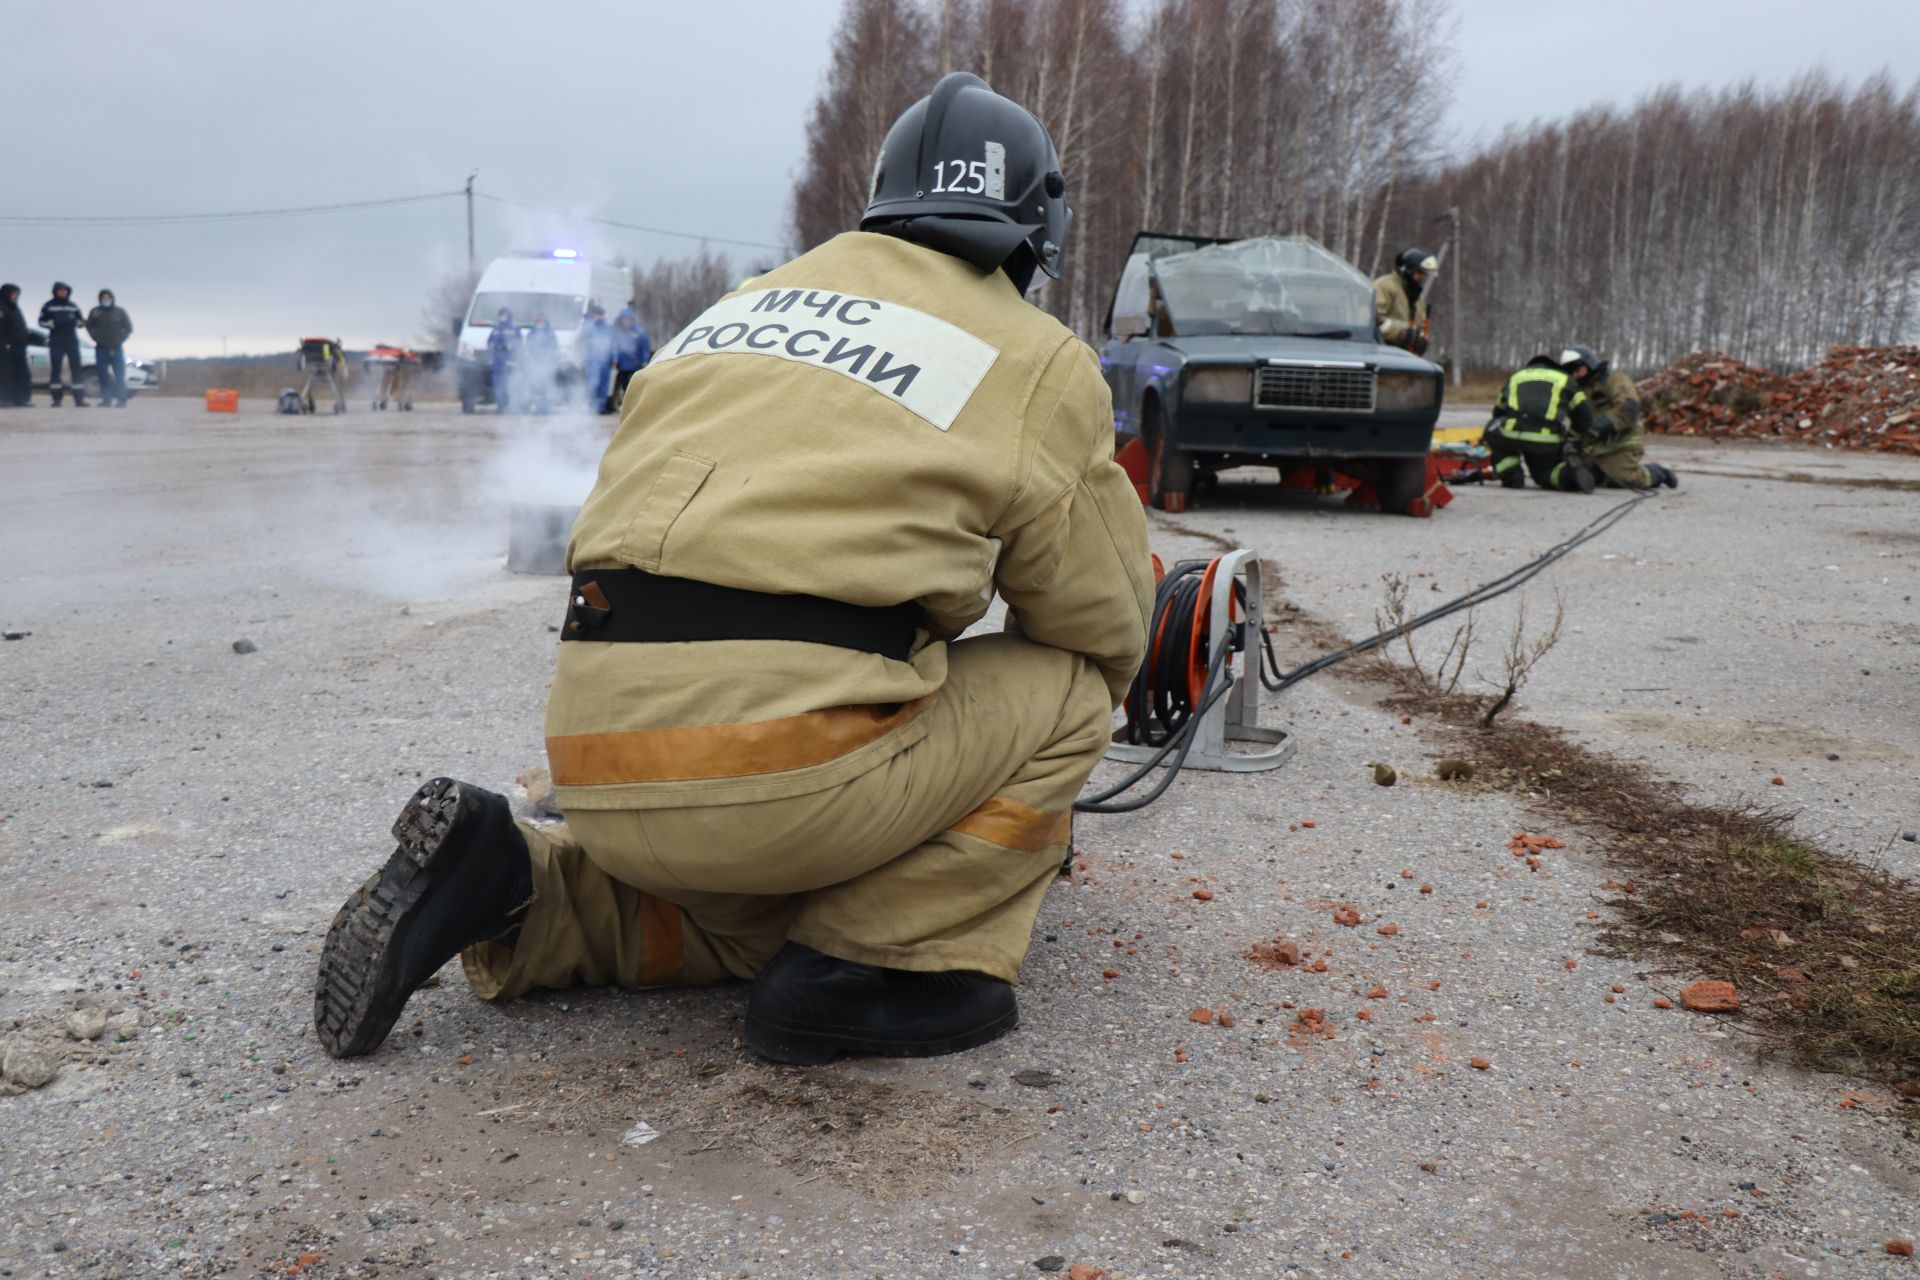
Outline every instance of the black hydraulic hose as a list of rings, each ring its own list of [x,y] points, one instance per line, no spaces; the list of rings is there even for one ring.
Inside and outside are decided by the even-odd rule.
[[[1153,757],[1144,762],[1120,782],[1087,798],[1074,801],[1074,812],[1115,814],[1137,811],[1157,800],[1171,785],[1180,772],[1205,713],[1236,686],[1236,679],[1223,675],[1228,648],[1224,645],[1211,659],[1201,702],[1185,719],[1179,730],[1168,737]],[[1134,787],[1171,753],[1173,757],[1159,782],[1145,795],[1128,801],[1113,801],[1114,797]]]
[[[1399,625],[1325,655],[1284,673],[1280,671],[1270,636],[1263,633],[1263,659],[1260,679],[1266,689],[1278,692],[1340,662],[1383,645],[1400,636],[1467,609],[1492,600],[1524,584],[1569,552],[1614,526],[1642,502],[1653,495],[1653,490],[1642,490],[1593,519],[1581,529],[1534,560]]]
[[[1074,812],[1116,814],[1138,811],[1163,796],[1182,769],[1204,715],[1236,686],[1237,679],[1224,671],[1230,644],[1209,655],[1208,670],[1197,705],[1188,706],[1187,675],[1191,668],[1193,625],[1202,603],[1199,591],[1208,562],[1190,562],[1179,565],[1158,584],[1149,635],[1163,637],[1163,643],[1152,648],[1126,699],[1128,718],[1143,743],[1158,750],[1117,783],[1074,803]],[[1494,599],[1523,585],[1569,552],[1617,524],[1654,491],[1643,490],[1606,511],[1532,561],[1393,628],[1320,657],[1288,672],[1280,672],[1271,637],[1262,630],[1262,654],[1255,659],[1261,683],[1269,690],[1279,692],[1330,667],[1446,617]],[[1147,794],[1120,802],[1113,798],[1136,786],[1165,761],[1165,774]]]

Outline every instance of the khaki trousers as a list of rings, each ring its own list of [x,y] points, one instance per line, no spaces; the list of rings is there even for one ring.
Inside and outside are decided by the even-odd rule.
[[[910,970],[971,970],[1015,980],[1042,897],[1066,854],[1071,806],[1109,740],[1111,709],[1107,687],[1090,660],[1010,633],[954,641],[946,683],[927,710],[927,736],[851,781],[816,793],[755,803],[620,810],[575,810],[564,826],[520,827],[532,854],[535,896],[513,949],[485,942],[462,952],[465,974],[482,998],[504,1000],[535,989],[607,984],[639,988],[751,978],[788,939],[846,960]]]
[[[1609,483],[1612,487],[1651,488],[1654,482],[1643,464],[1645,448],[1643,437],[1634,434],[1602,450],[1589,453],[1586,460],[1599,473],[1603,483]]]

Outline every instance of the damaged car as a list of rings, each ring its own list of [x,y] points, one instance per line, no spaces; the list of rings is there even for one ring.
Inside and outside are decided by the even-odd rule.
[[[1425,494],[1432,433],[1441,409],[1444,375],[1441,366],[1380,341],[1368,278],[1343,259],[1304,235],[1231,240],[1142,232],[1136,237],[1111,303],[1101,361],[1116,412],[1116,452],[1137,476],[1144,470],[1147,501],[1162,509],[1183,510],[1197,486],[1211,486],[1227,468],[1271,465],[1285,475],[1309,467],[1324,485],[1338,475],[1374,485],[1383,511],[1406,512]]]

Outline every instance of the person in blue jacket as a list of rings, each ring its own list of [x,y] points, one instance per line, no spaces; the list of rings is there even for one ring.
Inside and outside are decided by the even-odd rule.
[[[612,337],[611,327],[606,320],[604,308],[596,302],[590,306],[576,342],[583,380],[582,392],[585,406],[591,411],[602,413],[610,412],[608,404],[608,385],[611,372]]]
[[[525,337],[523,349],[523,388],[534,412],[543,415],[551,412],[558,372],[560,353],[557,335],[543,314],[536,313]]]
[[[502,307],[499,311],[488,338],[490,373],[494,398],[500,412],[508,412],[510,405],[514,364],[521,346],[521,334],[515,325],[511,309]]]
[[[610,400],[610,410],[617,412],[631,377],[651,361],[652,349],[648,335],[631,306],[621,309],[613,327],[612,355],[616,372],[614,389]]]

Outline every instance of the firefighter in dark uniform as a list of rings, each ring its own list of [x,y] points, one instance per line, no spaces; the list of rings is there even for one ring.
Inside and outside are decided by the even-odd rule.
[[[1524,488],[1528,474],[1543,488],[1567,492],[1593,493],[1597,483],[1582,449],[1599,441],[1601,430],[1588,396],[1571,371],[1579,362],[1565,363],[1578,354],[1570,349],[1559,358],[1543,353],[1509,377],[1498,398],[1484,437],[1492,456],[1494,471],[1505,488]]]
[[[922,1057],[986,1043],[1016,1025],[1015,981],[1042,901],[1067,850],[1073,802],[1108,744],[1112,713],[1142,662],[1154,589],[1142,506],[1113,455],[1112,405],[1093,350],[1023,296],[1037,272],[1060,275],[1071,218],[1058,153],[1040,121],[974,75],[954,72],[905,112],[885,137],[862,223],[714,303],[636,373],[567,551],[573,581],[546,718],[547,753],[564,826],[516,824],[505,798],[448,778],[428,783],[401,812],[394,855],[339,911],[323,949],[314,1005],[320,1042],[336,1057],[372,1052],[414,990],[457,953],[474,993],[490,1001],[579,984],[644,988],[750,979],[745,1043],[774,1061],[813,1065],[847,1053]],[[1005,631],[962,638],[998,594],[1009,609]]]
[[[78,332],[86,313],[72,298],[70,285],[57,281],[52,288],[52,295],[39,311],[39,324],[46,329],[49,360],[49,387],[53,406],[61,405],[64,392],[71,391],[76,407],[85,407],[85,398],[81,372]],[[66,366],[67,382],[62,381],[62,364]]]

